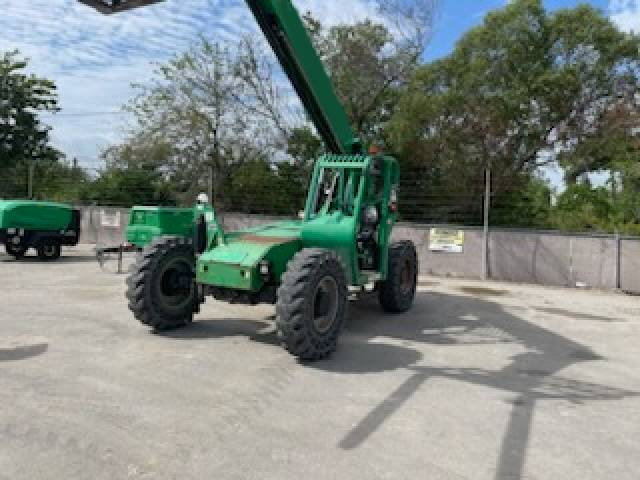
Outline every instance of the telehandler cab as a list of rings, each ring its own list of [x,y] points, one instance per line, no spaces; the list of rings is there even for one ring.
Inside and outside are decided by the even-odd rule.
[[[345,112],[299,15],[290,0],[245,0],[330,152],[316,162],[302,219],[226,233],[211,214],[213,226],[205,214],[197,216],[193,239],[161,236],[148,246],[139,257],[127,282],[129,307],[138,320],[156,330],[172,329],[189,324],[207,295],[227,302],[247,304],[275,303],[277,332],[284,347],[292,354],[304,360],[319,360],[334,351],[345,320],[349,288],[364,289],[371,284],[377,289],[381,306],[388,312],[404,312],[413,305],[418,267],[415,247],[409,240],[390,244],[391,233],[398,214],[399,166],[394,158],[378,153],[367,154],[352,130]],[[104,13],[151,4],[157,1],[123,0],[80,0]]]

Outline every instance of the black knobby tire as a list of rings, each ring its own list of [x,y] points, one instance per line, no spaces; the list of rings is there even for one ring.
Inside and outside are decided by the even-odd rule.
[[[395,313],[402,313],[408,311],[413,304],[415,297],[417,283],[418,263],[416,250],[414,244],[410,241],[401,241],[392,244],[389,249],[387,280],[378,284],[379,296],[379,300],[382,307],[386,312]]]
[[[61,255],[61,246],[56,243],[51,243],[47,244],[42,244],[37,247],[37,254],[40,260],[48,261],[57,260]]]
[[[289,263],[278,291],[278,297],[276,306],[278,335],[284,348],[293,355],[303,360],[312,361],[319,360],[328,356],[336,349],[339,335],[344,324],[346,313],[348,290],[344,269],[337,255],[332,251],[321,249],[304,249],[295,255]]]
[[[128,305],[136,319],[158,331],[170,330],[184,326],[192,322],[197,305],[197,290],[194,279],[195,265],[194,250],[190,239],[175,237],[161,237],[156,239],[139,254],[127,280],[127,291]]]
[[[12,256],[16,259],[20,259],[20,258],[24,257],[25,254],[27,250],[27,248],[21,245],[17,245],[7,242],[5,245],[5,249],[8,255]]]

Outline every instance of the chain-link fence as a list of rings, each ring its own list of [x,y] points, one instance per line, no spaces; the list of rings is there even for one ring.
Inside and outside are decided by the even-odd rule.
[[[394,239],[411,239],[417,246],[421,274],[478,279],[486,279],[568,287],[607,289],[618,289],[633,293],[640,293],[640,238],[601,234],[568,234],[550,231],[492,228],[485,234],[484,228],[402,222],[394,230]],[[82,242],[103,245],[118,245],[125,237],[125,231],[129,216],[129,209],[94,206],[82,208]],[[225,213],[223,217],[224,228],[231,231],[277,221],[287,218],[252,214]]]
[[[522,229],[517,227],[535,226],[534,217],[525,215],[532,204],[529,193],[505,190],[503,184],[501,193],[496,194],[484,175],[464,188],[454,191],[439,189],[426,179],[425,170],[403,170],[401,184],[401,223],[395,231],[396,238],[412,238],[419,249],[422,273],[429,274],[481,278],[553,285],[604,288],[640,292],[640,239],[603,233],[563,233],[537,228]],[[15,198],[34,198],[65,201],[83,207],[83,229],[82,242],[104,245],[118,245],[124,238],[124,230],[128,222],[128,208],[134,204],[163,204],[154,200],[159,185],[153,183],[119,181],[110,186],[108,176],[97,182],[98,170],[77,169],[72,177],[49,176],[47,170],[25,170],[14,172],[11,182],[15,190],[4,189],[4,196]],[[226,228],[233,230],[281,218],[294,218],[303,207],[306,194],[306,178],[294,175],[271,184],[262,183],[264,178],[248,175],[243,183],[232,177],[230,186],[220,182],[214,197],[217,210],[223,212]],[[180,185],[173,185],[174,203],[191,204],[191,193],[180,198]],[[207,177],[202,179],[202,190],[206,192],[211,183]],[[487,217],[484,210],[486,206],[490,207]],[[519,213],[524,217],[512,221]],[[510,209],[510,217],[503,213]]]

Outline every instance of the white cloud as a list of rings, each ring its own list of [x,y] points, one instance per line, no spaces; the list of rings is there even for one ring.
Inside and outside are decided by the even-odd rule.
[[[610,17],[619,27],[622,31],[640,33],[640,0],[610,0],[609,5]]]
[[[134,94],[129,83],[149,81],[154,67],[151,62],[161,62],[184,50],[201,36],[217,41],[230,41],[257,29],[244,0],[171,0],[149,7],[113,16],[103,16],[74,0],[0,0],[0,51],[16,49],[31,59],[30,70],[54,80],[59,88],[61,112],[57,115],[45,117],[54,128],[51,138],[70,157],[77,156],[83,164],[96,165],[98,154],[103,147],[122,138],[122,126],[129,118],[125,115],[76,115],[83,112],[115,112]],[[339,8],[327,8],[326,0],[293,0],[301,11],[309,10],[326,25],[352,21],[375,15],[371,0],[341,0]]]

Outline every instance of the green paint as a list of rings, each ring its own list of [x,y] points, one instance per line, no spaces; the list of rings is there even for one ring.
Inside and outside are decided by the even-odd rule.
[[[272,270],[268,282],[277,283],[292,257],[303,248],[323,248],[335,251],[343,263],[347,277],[353,286],[386,279],[389,242],[392,228],[398,218],[395,208],[399,178],[398,163],[391,157],[362,155],[363,150],[350,125],[349,120],[298,13],[290,0],[245,0],[328,149],[335,154],[321,157],[316,163],[308,194],[303,221],[286,222],[225,234],[215,218],[207,223],[207,249],[196,261],[196,282],[206,285],[259,293],[266,281],[260,273],[261,262],[269,262]],[[375,207],[379,221],[369,229],[363,211]],[[116,11],[102,0],[101,7]],[[152,221],[150,228],[161,228]],[[363,247],[366,236],[369,244]]]
[[[21,200],[6,200],[0,202],[0,229],[5,229],[16,228],[33,231],[58,231],[66,229],[71,222],[72,212],[72,207],[67,205],[56,203]]]
[[[154,239],[163,235],[174,235],[187,237],[191,235],[193,226],[194,210],[190,209],[161,207],[146,207],[136,206],[131,209],[129,223],[126,230],[127,243],[128,242],[141,248],[147,245]]]
[[[332,83],[297,11],[290,0],[246,0],[246,1],[277,57],[329,151],[336,153],[352,153],[361,151],[360,143],[354,134],[344,109],[334,90]]]
[[[265,284],[259,270],[260,262],[268,261],[271,267],[271,280],[277,283],[286,269],[287,263],[301,247],[300,234],[301,222],[283,222],[276,224],[263,226],[226,234],[226,245],[215,245],[199,257],[197,264],[197,282],[204,284],[222,287],[253,291],[259,291]]]
[[[392,228],[397,219],[397,214],[390,211],[391,192],[399,186],[399,172],[397,163],[392,157],[375,157],[360,155],[325,155],[317,161],[312,179],[303,220],[284,222],[252,228],[226,234],[224,245],[213,238],[209,238],[209,248],[197,261],[197,282],[207,285],[256,292],[263,288],[264,282],[259,270],[261,262],[266,261],[271,265],[272,282],[278,283],[292,257],[303,248],[323,248],[335,251],[342,260],[347,277],[352,285],[361,285],[386,278],[389,240]],[[375,268],[364,270],[360,266],[365,253],[358,247],[357,237],[363,225],[362,210],[375,205],[381,217],[375,233],[378,259]],[[328,183],[334,194],[325,197],[324,191]]]

